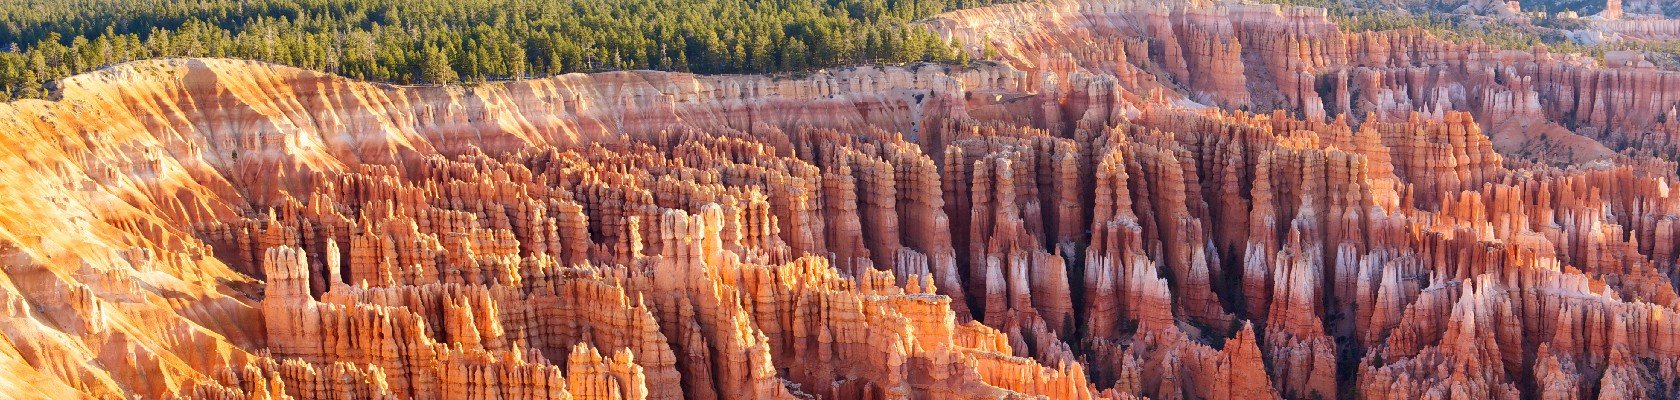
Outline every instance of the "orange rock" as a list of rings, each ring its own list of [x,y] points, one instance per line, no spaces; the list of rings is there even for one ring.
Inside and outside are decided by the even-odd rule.
[[[0,103],[0,332],[0,387],[27,387],[48,397],[337,398],[1331,398],[1672,398],[1680,374],[1679,195],[1674,193],[1678,76],[1615,53],[1604,66],[1581,57],[1451,42],[1419,29],[1347,34],[1321,9],[1212,2],[1046,0],[951,12],[917,24],[1001,58],[968,66],[854,67],[793,76],[704,76],[646,71],[572,75],[461,87],[400,87],[251,62],[199,58],[135,62],[64,80],[58,100]]]

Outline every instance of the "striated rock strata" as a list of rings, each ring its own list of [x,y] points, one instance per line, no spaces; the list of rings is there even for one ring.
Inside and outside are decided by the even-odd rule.
[[[1634,65],[1609,66],[1541,49],[1519,53],[1438,39],[1420,30],[1344,34],[1318,9],[1203,2],[1049,0],[954,12],[922,25],[1002,58],[973,66],[857,67],[788,77],[619,72],[450,87],[399,87],[250,62],[208,58],[131,62],[62,81],[57,98],[0,104],[0,377],[0,393],[43,398],[302,398],[855,399],[1674,398],[1679,377],[1680,195],[1674,191],[1680,74]]]

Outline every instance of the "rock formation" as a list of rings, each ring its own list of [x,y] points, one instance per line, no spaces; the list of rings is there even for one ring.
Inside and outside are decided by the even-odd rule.
[[[1601,65],[1584,57],[1451,42],[1416,29],[1346,34],[1319,9],[1195,1],[1047,0],[952,12],[921,25],[1001,58],[968,66],[855,67],[794,76],[706,76],[648,71],[581,74],[462,87],[392,86],[254,62],[216,59],[167,59],[124,64],[61,81],[55,99],[0,103],[0,391],[42,398],[599,398],[603,399],[904,398],[1674,398],[1679,377],[1680,196],[1673,187],[1680,136],[1680,74],[1639,65]]]

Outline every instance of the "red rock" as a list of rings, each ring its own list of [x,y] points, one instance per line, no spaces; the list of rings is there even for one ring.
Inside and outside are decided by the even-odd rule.
[[[396,87],[251,62],[186,58],[123,64],[61,82],[61,99],[0,104],[0,333],[0,387],[21,382],[50,397],[337,398],[1210,398],[1671,398],[1680,369],[1679,235],[1673,138],[1680,128],[1675,76],[1618,54],[1604,67],[1576,56],[1450,42],[1418,29],[1345,34],[1322,10],[1268,5],[1051,0],[952,12],[918,25],[1001,53],[999,63],[834,69],[793,77],[617,72],[457,87]]]

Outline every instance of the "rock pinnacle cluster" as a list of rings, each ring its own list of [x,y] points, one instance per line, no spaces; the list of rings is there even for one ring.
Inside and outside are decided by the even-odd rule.
[[[1044,0],[951,12],[920,25],[996,58],[971,65],[864,66],[781,76],[614,72],[458,86],[393,86],[256,62],[220,59],[166,59],[127,63],[63,80],[53,98],[0,104],[0,397],[252,399],[1659,399],[1680,397],[1680,191],[1680,73],[1544,50],[1507,50],[1444,39],[1419,29],[1349,33],[1319,9],[1204,1]]]

